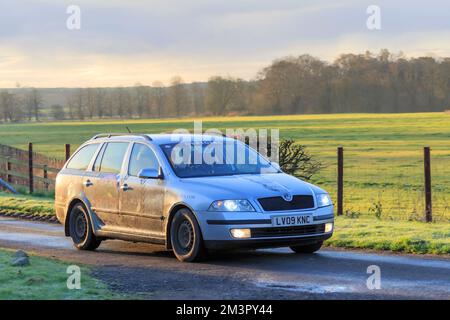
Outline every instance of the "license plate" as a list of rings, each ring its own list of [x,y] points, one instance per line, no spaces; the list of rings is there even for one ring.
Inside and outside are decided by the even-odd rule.
[[[272,222],[272,226],[280,227],[283,226],[295,226],[311,224],[313,221],[313,216],[311,215],[293,215],[289,216],[272,216],[271,218]]]

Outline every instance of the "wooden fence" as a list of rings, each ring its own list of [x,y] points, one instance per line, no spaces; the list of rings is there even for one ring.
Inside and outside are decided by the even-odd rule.
[[[0,177],[5,181],[14,186],[27,188],[30,194],[36,191],[53,191],[55,182],[56,175],[63,166],[66,161],[49,157],[33,151],[33,144],[29,143],[27,151],[0,144]],[[66,160],[70,155],[70,145],[64,145]]]

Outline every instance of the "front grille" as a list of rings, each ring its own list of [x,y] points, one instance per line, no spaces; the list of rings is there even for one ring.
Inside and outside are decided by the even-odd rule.
[[[325,224],[317,224],[313,225],[297,226],[289,227],[285,227],[251,228],[251,238],[272,237],[287,236],[310,235],[324,233],[325,229]]]
[[[288,201],[284,200],[281,196],[274,197],[262,198],[258,199],[258,200],[262,207],[266,211],[283,211],[305,209],[314,208],[314,201],[312,196],[308,195],[294,195],[292,201]]]

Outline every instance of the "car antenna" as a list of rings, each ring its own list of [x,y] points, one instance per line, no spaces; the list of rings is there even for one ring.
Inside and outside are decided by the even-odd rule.
[[[131,134],[131,131],[127,125],[126,128],[129,134],[130,132]]]

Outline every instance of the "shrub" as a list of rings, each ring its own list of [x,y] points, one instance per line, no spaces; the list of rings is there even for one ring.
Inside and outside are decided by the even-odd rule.
[[[323,167],[322,163],[314,159],[312,155],[307,151],[306,146],[298,144],[297,145],[293,139],[286,140],[281,140],[279,147],[279,164],[283,171],[287,173],[302,179],[306,180],[310,180],[314,174],[318,173]]]
[[[304,180],[310,180],[314,174],[318,173],[323,168],[323,164],[319,161],[315,160],[311,154],[306,150],[306,146],[298,144],[292,139],[288,139],[286,140],[280,140],[278,148],[279,148],[279,164],[281,169],[286,173],[297,177]],[[270,140],[268,137],[267,155],[271,157],[272,150]],[[245,142],[248,146],[249,142],[248,137],[245,137]],[[258,139],[257,144],[257,149],[260,150],[260,144]]]
[[[382,210],[382,205],[381,201],[377,201],[376,203],[375,201],[369,209],[369,213],[373,214],[377,219],[381,219],[383,208]]]

